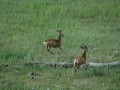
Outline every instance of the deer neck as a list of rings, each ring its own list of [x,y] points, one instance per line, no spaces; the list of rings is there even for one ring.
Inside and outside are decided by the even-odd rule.
[[[59,33],[58,38],[58,40],[61,41],[61,35]]]
[[[84,52],[82,56],[86,58],[86,53],[84,49]]]

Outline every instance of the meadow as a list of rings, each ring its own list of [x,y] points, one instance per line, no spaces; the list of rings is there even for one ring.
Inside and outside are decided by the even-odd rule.
[[[83,51],[79,46],[83,43],[89,45],[87,56],[87,62],[106,63],[120,61],[120,55],[119,53],[120,49],[119,45],[120,45],[120,1],[118,0],[58,0],[4,0],[0,0],[0,89],[3,90],[82,90],[80,89],[87,90],[120,90],[120,66],[110,67],[94,68],[88,67],[87,69],[83,68],[77,71],[75,77],[72,77],[72,68],[67,69],[58,67],[54,68],[47,66],[35,66],[37,65],[29,66],[25,66],[25,63],[37,63],[35,62],[52,63],[67,62],[72,63],[75,58],[83,53]],[[65,37],[62,38],[62,48],[67,52],[66,56],[63,52],[56,48],[50,48],[55,54],[53,55],[46,51],[46,47],[43,44],[44,40],[48,38],[57,38],[58,36],[56,30],[61,30]],[[32,80],[30,77],[30,72],[35,72],[36,74]],[[114,58],[110,58],[117,50],[118,54]],[[15,69],[14,66],[19,66]],[[6,63],[9,65],[5,67]]]

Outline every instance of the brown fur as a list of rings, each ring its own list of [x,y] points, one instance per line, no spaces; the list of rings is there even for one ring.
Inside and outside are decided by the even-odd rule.
[[[47,46],[47,50],[45,50],[51,53],[51,54],[55,54],[54,53],[50,51],[50,49],[51,47],[56,48],[58,48],[64,52],[65,52],[61,47],[61,37],[63,36],[64,38],[64,36],[61,32],[61,30],[57,30],[58,34],[58,39],[50,39],[50,38],[45,40],[44,43],[45,46]]]
[[[83,52],[82,56],[78,57],[74,60],[74,68],[72,72],[73,72],[74,75],[75,73],[79,67],[83,64],[86,64],[86,53],[88,48],[89,47],[85,45],[84,47],[82,44],[81,49],[84,49],[84,54]]]

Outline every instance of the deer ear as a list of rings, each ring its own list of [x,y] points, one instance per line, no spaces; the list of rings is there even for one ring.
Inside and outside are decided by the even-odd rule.
[[[81,49],[85,49],[83,48],[85,47],[81,46],[80,45]]]
[[[83,42],[81,46],[84,47],[85,46]]]
[[[61,30],[58,31],[61,33]]]
[[[82,46],[84,46],[84,43],[82,43]]]
[[[65,36],[61,33],[61,34],[63,37]]]

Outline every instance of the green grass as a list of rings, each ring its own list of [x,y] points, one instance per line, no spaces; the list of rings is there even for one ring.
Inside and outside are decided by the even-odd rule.
[[[104,0],[106,1],[98,0],[33,0],[1,0],[0,3],[0,22],[0,64],[8,64],[8,67],[4,67],[0,66],[0,88],[3,90],[31,90],[33,87],[37,90],[67,90],[73,90],[73,88],[76,90],[84,89],[85,90],[120,90],[119,81],[120,78],[119,73],[120,66],[115,67],[97,68],[96,69],[90,68],[78,70],[78,71],[75,77],[71,78],[71,74],[72,68],[67,69],[59,68],[42,67],[32,66],[34,67],[28,66],[25,67],[25,63],[36,62],[55,63],[64,61],[66,62],[73,63],[74,58],[82,54],[82,50],[78,47],[83,43],[88,44],[89,46],[87,57],[87,62],[110,62],[119,61],[120,55],[119,53],[120,49],[119,44],[120,46],[120,24],[120,0]],[[43,44],[44,40],[48,38],[57,38],[56,29],[61,29],[65,37],[62,40],[62,48],[68,53],[65,55],[58,49],[51,49],[56,55],[51,55],[50,53],[46,52],[46,48]],[[32,71],[40,74],[33,77],[36,79],[30,79],[29,74]],[[118,54],[113,59],[109,58],[118,50]],[[19,65],[24,67],[16,69],[12,66],[19,66]]]

